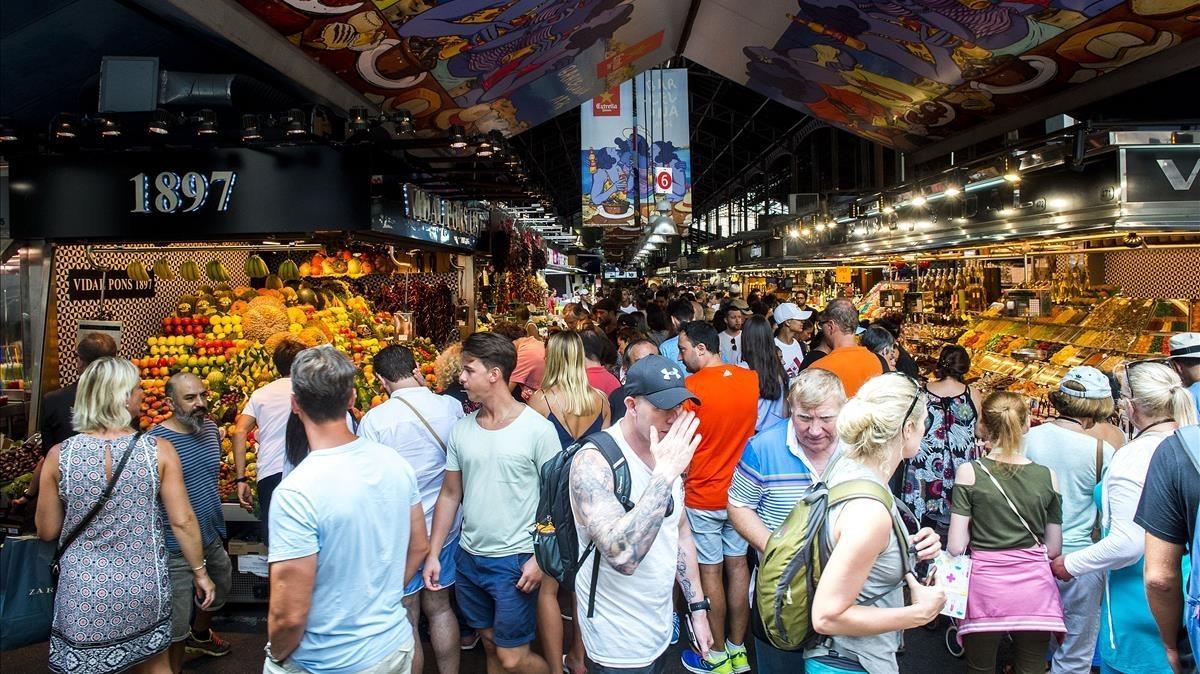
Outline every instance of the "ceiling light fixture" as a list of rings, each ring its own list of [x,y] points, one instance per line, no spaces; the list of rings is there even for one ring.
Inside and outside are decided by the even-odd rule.
[[[201,109],[196,114],[194,118],[196,125],[195,132],[197,136],[210,136],[218,134],[216,115],[214,111],[210,109]]]
[[[308,132],[305,113],[302,109],[294,108],[287,111],[285,119],[284,131],[285,135],[296,137],[306,135]]]
[[[6,118],[0,118],[0,142],[5,143],[14,143],[18,141],[19,137],[13,127],[10,120]]]
[[[945,188],[943,192],[945,196],[951,198],[958,197],[961,193],[961,188],[954,185],[950,185]]]
[[[918,192],[917,195],[912,198],[911,204],[916,207],[922,207],[926,205],[927,201],[926,197],[922,193]]]
[[[393,116],[393,120],[397,133],[404,136],[409,136],[415,134],[415,127],[412,115],[410,111],[405,109],[401,109]]]
[[[365,131],[370,127],[369,109],[363,106],[351,107],[349,110],[349,118],[347,121],[347,128],[352,132]]]
[[[147,124],[146,130],[149,135],[163,136],[169,134],[171,123],[171,116],[166,110],[158,109],[153,114],[152,118]]]
[[[121,135],[121,131],[119,123],[115,118],[109,117],[98,117],[96,126],[98,136],[104,139],[113,139],[117,138]]]
[[[454,149],[461,149],[467,147],[468,143],[465,134],[465,130],[463,126],[459,125],[450,125],[448,132],[448,137],[450,141],[449,146]]]
[[[477,147],[476,151],[476,155],[480,157],[489,157],[493,155],[496,149],[487,137],[475,137],[475,143]]]
[[[78,133],[78,129],[74,115],[64,113],[60,113],[52,125],[54,137],[59,140],[71,140],[76,138]]]
[[[250,113],[242,115],[240,137],[243,142],[252,142],[262,139],[258,115]]]

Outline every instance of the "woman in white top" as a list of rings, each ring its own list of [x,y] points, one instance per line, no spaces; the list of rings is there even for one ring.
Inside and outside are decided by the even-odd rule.
[[[1065,555],[1087,547],[1096,539],[1093,534],[1098,514],[1094,493],[1115,451],[1112,445],[1090,433],[1095,428],[1095,419],[1111,417],[1114,407],[1111,385],[1108,377],[1094,367],[1080,366],[1071,369],[1059,384],[1058,390],[1049,393],[1049,401],[1058,413],[1057,417],[1030,430],[1025,437],[1026,454],[1029,459],[1052,470],[1057,477],[1062,498],[1062,547]],[[1103,582],[1102,574],[1086,574],[1069,583],[1058,581],[1067,634],[1052,656],[1051,672],[1055,674],[1071,674],[1089,669],[1094,655]]]
[[[921,585],[912,574],[903,574],[908,565],[901,559],[913,546],[918,560],[933,559],[941,550],[940,541],[934,530],[925,527],[909,540],[898,541],[892,523],[899,515],[893,502],[890,508],[871,498],[855,498],[832,506],[827,519],[834,547],[812,600],[812,627],[829,638],[805,653],[807,674],[864,671],[874,674],[898,674],[896,655],[902,630],[925,624],[937,616],[946,601],[943,589]],[[876,483],[885,495],[889,479],[904,458],[914,457],[921,443],[926,415],[925,395],[915,381],[903,374],[890,373],[870,379],[842,409],[836,424],[844,453],[827,471],[826,480],[830,487],[852,480],[866,480]],[[903,586],[908,583],[912,605],[905,606]]]
[[[1159,363],[1144,362],[1117,369],[1122,401],[1137,433],[1113,458],[1104,477],[1101,497],[1104,537],[1095,544],[1053,560],[1052,568],[1061,581],[1075,582],[1082,576],[1107,573],[1102,610],[1099,645],[1105,671],[1135,674],[1171,671],[1155,623],[1149,611],[1143,581],[1144,529],[1134,521],[1150,462],[1160,443],[1180,427],[1198,423],[1190,395],[1177,374],[1170,368]]]

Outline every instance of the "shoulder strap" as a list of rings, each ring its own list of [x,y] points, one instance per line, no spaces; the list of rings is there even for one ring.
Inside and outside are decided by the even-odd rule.
[[[1031,527],[1002,487],[999,482],[987,467],[982,460],[975,462],[991,480],[996,488],[1004,498],[1009,506],[1033,538],[1038,545],[1043,545],[1043,541],[1038,535],[1034,533]]]
[[[912,571],[912,564],[908,554],[909,542],[908,532],[901,519],[893,510],[893,506],[899,504],[887,489],[875,482],[867,479],[854,479],[839,484],[829,489],[828,508],[840,503],[859,498],[867,498],[875,500],[883,505],[888,511],[892,519],[894,533],[901,551],[901,560],[904,576]]]
[[[1177,435],[1185,453],[1192,463],[1194,468],[1200,473],[1200,426],[1187,426],[1176,430],[1175,434]]]
[[[137,444],[144,433],[142,431],[138,431],[127,446],[126,451],[118,463],[107,485],[96,503],[73,530],[64,538],[57,548],[51,564],[56,566],[64,553],[93,520],[106,503],[110,500],[111,494]]]
[[[1096,484],[1099,485],[1102,480],[1102,476],[1104,464],[1103,453],[1103,440],[1097,437],[1096,446],[1095,470],[1096,476]]]
[[[394,399],[398,400],[408,407],[434,438],[444,453],[448,453],[448,449],[446,444],[421,413],[417,410],[415,406],[401,396],[396,396]]]
[[[631,478],[626,458],[620,448],[610,434],[604,431],[599,431],[588,435],[579,440],[580,446],[587,444],[594,444],[608,464],[613,473],[614,481],[614,493],[626,512],[632,510],[635,504],[630,501],[631,487]]]

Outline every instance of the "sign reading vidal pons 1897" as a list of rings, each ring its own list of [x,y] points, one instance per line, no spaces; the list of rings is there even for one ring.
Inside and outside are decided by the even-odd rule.
[[[120,299],[153,298],[155,294],[156,278],[152,276],[148,282],[141,282],[131,279],[125,271],[110,271],[105,275],[101,270],[87,269],[71,269],[67,271],[68,291],[67,300],[72,301],[99,300],[101,296],[101,289],[104,288],[104,299]]]

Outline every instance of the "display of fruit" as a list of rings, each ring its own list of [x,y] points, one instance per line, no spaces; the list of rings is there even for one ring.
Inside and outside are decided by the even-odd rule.
[[[136,260],[129,263],[126,269],[126,271],[130,279],[139,282],[148,282],[150,278],[149,274],[144,264]]]
[[[180,268],[180,277],[184,280],[190,282],[196,282],[200,280],[201,273],[198,264],[192,260],[188,260],[183,263]]]
[[[222,262],[218,260],[212,260],[205,266],[205,273],[208,278],[214,282],[228,282],[232,278],[228,270]]]
[[[0,483],[8,482],[32,471],[41,457],[41,433],[35,433],[22,443],[13,445],[0,452]]]
[[[153,265],[153,271],[155,276],[163,280],[174,280],[176,276],[172,268],[166,259],[158,259]]]
[[[300,278],[300,271],[298,265],[293,261],[289,259],[283,261],[280,265],[278,272],[278,277],[284,281],[298,281]]]
[[[270,273],[265,261],[258,255],[251,255],[247,257],[244,269],[248,278],[264,278]]]

